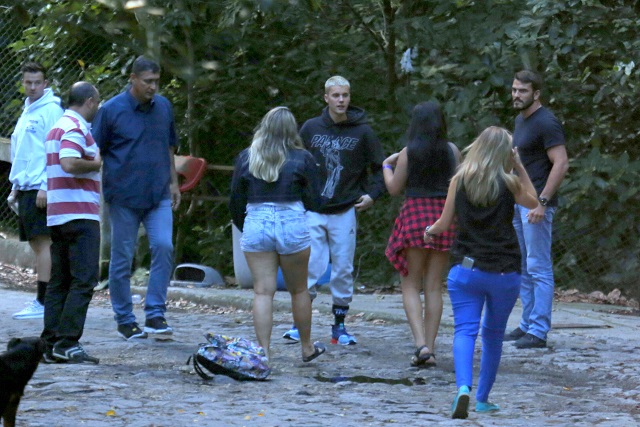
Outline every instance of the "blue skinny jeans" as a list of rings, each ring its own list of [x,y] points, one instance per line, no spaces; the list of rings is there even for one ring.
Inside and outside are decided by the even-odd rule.
[[[479,331],[482,311],[485,307],[485,312],[482,318],[482,352],[476,401],[487,402],[490,391],[495,381],[501,357],[504,334],[509,316],[519,295],[521,276],[517,273],[495,273],[482,271],[476,268],[469,269],[456,265],[450,271],[448,278],[448,290],[453,309],[455,330],[453,346],[454,360],[457,387],[467,386],[471,389],[473,381],[473,363],[475,342]]]

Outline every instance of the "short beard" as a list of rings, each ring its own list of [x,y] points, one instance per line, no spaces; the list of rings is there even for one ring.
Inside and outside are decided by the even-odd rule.
[[[525,102],[524,101],[521,107],[517,107],[515,104],[515,102],[512,102],[513,108],[518,111],[523,111],[529,108],[534,102],[533,98],[531,101],[527,103]]]

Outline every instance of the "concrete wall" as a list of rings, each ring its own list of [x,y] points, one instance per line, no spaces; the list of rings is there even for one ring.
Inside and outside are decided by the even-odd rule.
[[[30,268],[35,269],[35,257],[27,242],[20,242],[18,239],[4,238],[0,237],[0,263],[9,264],[25,268]],[[6,138],[0,138],[0,161],[10,162],[10,140]],[[0,200],[0,203],[7,203],[4,200]]]
[[[0,263],[13,265],[18,267],[35,269],[35,257],[29,246],[28,242],[21,242],[16,239],[4,238],[0,238]]]
[[[10,162],[10,140],[5,138],[0,138],[0,159],[1,161]]]

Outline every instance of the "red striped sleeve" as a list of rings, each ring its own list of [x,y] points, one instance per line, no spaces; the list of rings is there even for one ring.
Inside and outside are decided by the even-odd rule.
[[[83,190],[100,194],[100,182],[92,179],[69,177],[53,177],[48,179],[48,190]]]
[[[61,139],[65,132],[63,128],[55,127],[50,130],[48,134],[47,133],[46,141],[50,141],[53,140],[57,141]]]
[[[60,144],[60,150],[65,149],[71,149],[76,151],[80,153],[81,156],[85,155],[84,154],[84,149],[78,144],[68,140],[62,140]]]
[[[95,203],[85,202],[61,202],[59,203],[51,203],[47,205],[47,216],[61,215],[70,214],[86,214],[99,215],[99,205]]]
[[[47,166],[51,166],[58,165],[60,164],[59,159],[59,153],[55,152],[56,153],[47,153]]]

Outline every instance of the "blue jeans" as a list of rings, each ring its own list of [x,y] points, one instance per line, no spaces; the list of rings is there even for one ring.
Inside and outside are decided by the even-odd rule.
[[[173,246],[172,239],[173,217],[171,206],[171,200],[167,199],[160,202],[156,207],[149,209],[136,209],[110,204],[109,209],[111,228],[111,257],[109,269],[109,288],[114,317],[118,325],[128,324],[136,321],[131,300],[130,280],[132,265],[140,223],[144,225],[149,239],[151,258],[149,281],[146,295],[144,311],[147,319],[163,317],[166,310],[166,297],[173,266]]]
[[[485,312],[482,318],[482,352],[476,401],[487,402],[489,394],[495,381],[501,358],[504,334],[509,316],[517,300],[521,278],[519,273],[492,273],[482,271],[476,268],[469,269],[456,265],[450,271],[448,278],[448,290],[453,309],[455,329],[453,347],[456,384],[458,388],[464,385],[471,388],[473,381],[473,364],[475,343],[479,329],[482,311],[485,306]]]
[[[555,283],[551,256],[552,234],[552,225],[556,207],[550,207],[546,208],[544,219],[536,224],[529,223],[526,216],[529,210],[516,204],[513,224],[518,236],[522,257],[522,281],[520,295],[523,310],[520,329],[543,340],[547,340],[547,334],[551,327],[551,317]]]

